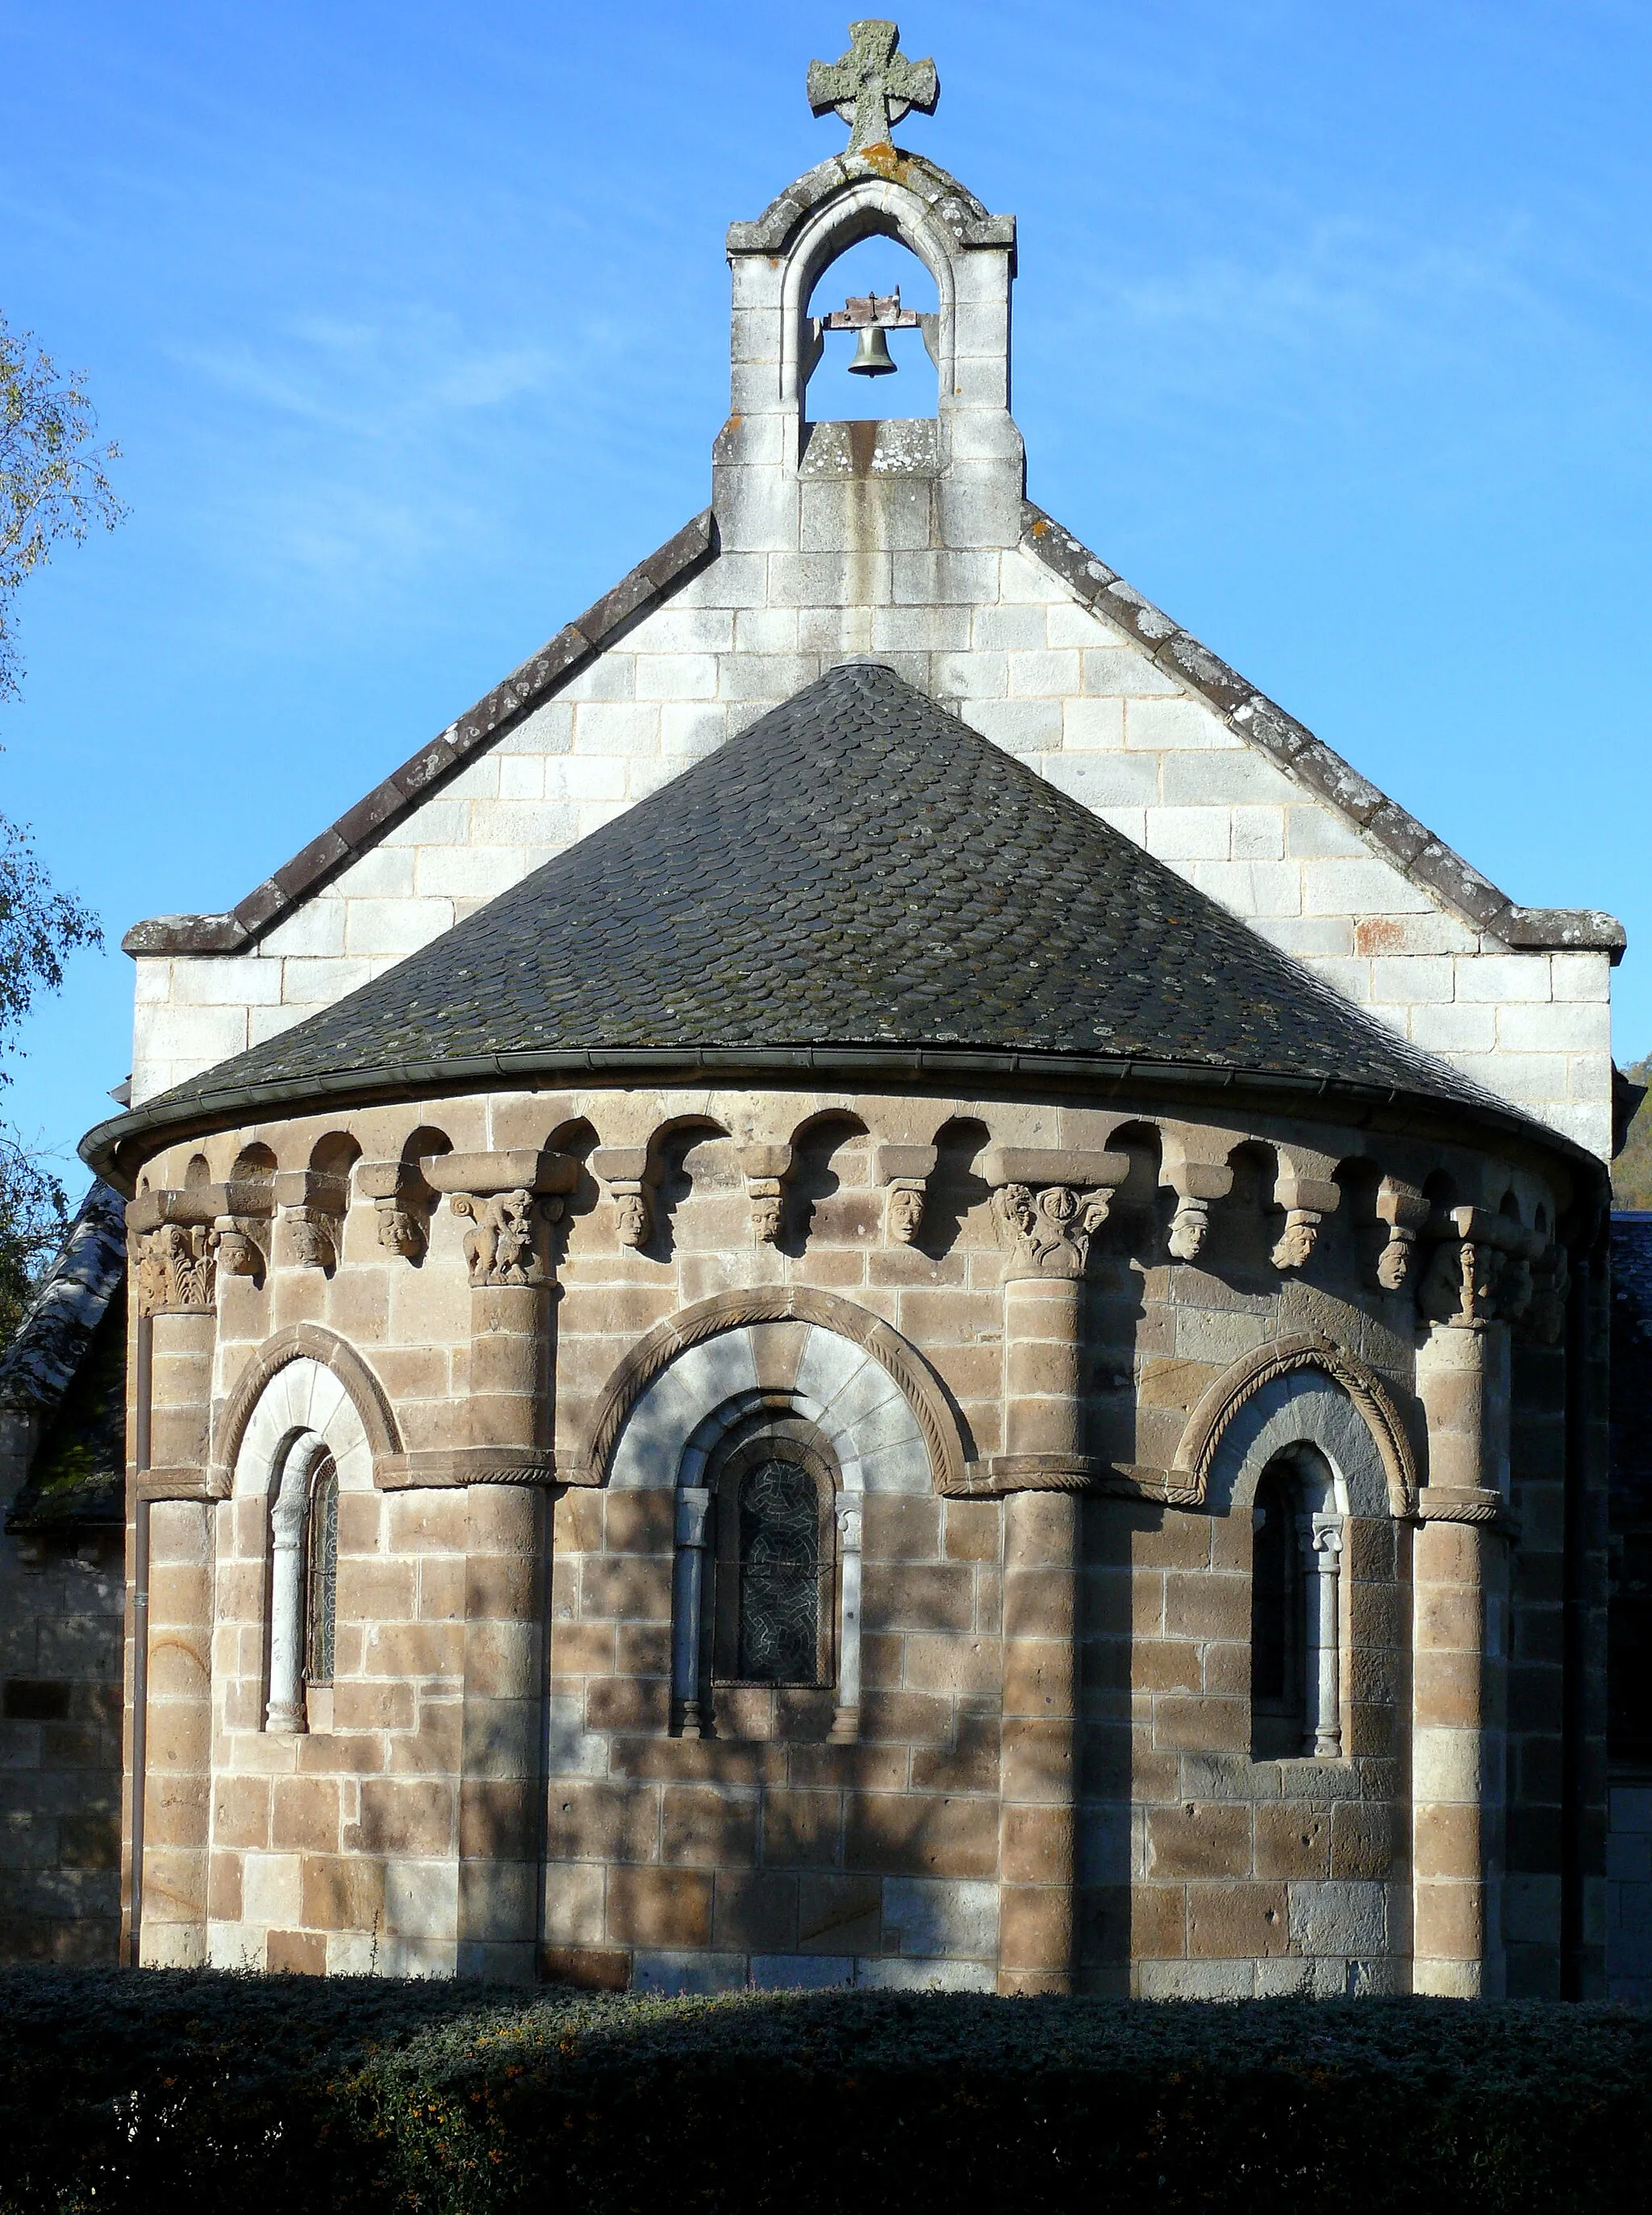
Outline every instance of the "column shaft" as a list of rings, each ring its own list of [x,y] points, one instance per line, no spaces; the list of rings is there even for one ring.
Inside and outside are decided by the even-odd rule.
[[[1418,1385],[1428,1427],[1428,1474],[1413,1553],[1414,1641],[1412,1760],[1415,1991],[1446,1996],[1498,1997],[1505,1986],[1501,1910],[1505,1796],[1507,1559],[1505,1537],[1485,1520],[1429,1519],[1431,1512],[1451,1505],[1441,1494],[1478,1495],[1471,1512],[1489,1512],[1488,1494],[1507,1500],[1508,1476],[1508,1357],[1506,1325],[1436,1325],[1418,1355]]]

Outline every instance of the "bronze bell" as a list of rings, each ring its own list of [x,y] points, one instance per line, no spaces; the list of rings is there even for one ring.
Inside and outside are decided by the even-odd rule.
[[[880,325],[866,325],[860,328],[856,353],[847,366],[850,373],[872,377],[894,373],[898,366],[889,353],[883,328]]]

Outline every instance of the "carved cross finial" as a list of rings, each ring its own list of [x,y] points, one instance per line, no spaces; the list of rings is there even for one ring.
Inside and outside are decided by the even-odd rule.
[[[852,126],[848,151],[859,152],[871,145],[890,144],[894,126],[912,107],[931,114],[940,97],[938,77],[931,58],[912,61],[898,52],[899,28],[893,21],[869,19],[850,24],[851,49],[834,64],[810,62],[806,90],[813,112],[818,116],[833,109]]]

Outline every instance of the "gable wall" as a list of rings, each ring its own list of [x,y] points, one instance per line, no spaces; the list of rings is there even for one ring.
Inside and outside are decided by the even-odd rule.
[[[280,1031],[365,983],[662,783],[850,653],[874,653],[1412,1040],[1604,1157],[1610,1146],[1609,967],[1604,954],[1513,952],[1446,910],[1366,842],[1351,824],[1233,732],[1121,632],[1077,603],[1059,578],[1020,549],[910,549],[891,543],[850,551],[723,553],[296,911],[238,956],[139,956],[132,1087],[134,1104]]]

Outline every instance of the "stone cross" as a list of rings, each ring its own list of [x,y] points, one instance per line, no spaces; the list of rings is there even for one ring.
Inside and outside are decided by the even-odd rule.
[[[894,126],[913,107],[926,114],[933,113],[939,98],[938,77],[931,58],[912,62],[898,52],[899,28],[894,21],[873,18],[850,24],[850,51],[834,64],[812,60],[808,71],[807,93],[813,112],[818,116],[833,109],[852,126],[847,151],[858,152],[872,145],[890,143]]]

